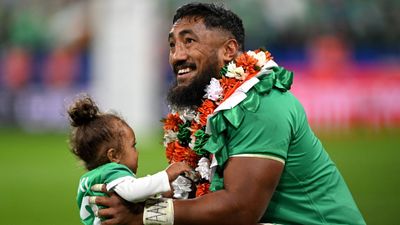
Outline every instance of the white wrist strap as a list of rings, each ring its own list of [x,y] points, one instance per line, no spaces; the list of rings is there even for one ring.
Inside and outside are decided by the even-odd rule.
[[[173,200],[168,198],[161,198],[159,199],[150,199],[146,200],[143,215],[143,224],[146,225],[173,225],[174,221],[174,215]]]

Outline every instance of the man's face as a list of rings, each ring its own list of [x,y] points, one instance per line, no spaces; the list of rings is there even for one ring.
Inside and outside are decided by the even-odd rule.
[[[201,19],[192,18],[182,18],[175,23],[170,31],[168,40],[170,47],[169,62],[176,76],[176,84],[169,90],[168,99],[171,104],[178,106],[189,106],[201,104],[201,99],[204,94],[204,88],[210,82],[211,77],[218,76],[220,68],[224,65],[221,55],[223,52],[223,47],[224,43],[227,39],[227,35],[223,32],[217,29],[207,29]]]

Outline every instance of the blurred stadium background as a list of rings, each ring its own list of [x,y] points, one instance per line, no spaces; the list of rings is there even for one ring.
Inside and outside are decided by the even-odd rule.
[[[78,179],[83,169],[68,150],[68,122],[65,116],[65,105],[78,93],[87,92],[93,95],[103,109],[113,109],[122,114],[135,129],[140,148],[139,171],[140,176],[161,170],[167,165],[161,144],[161,128],[159,120],[167,111],[164,101],[166,92],[173,78],[168,64],[167,36],[175,9],[186,1],[159,0],[155,1],[129,0],[100,1],[94,0],[0,0],[0,170],[3,178],[0,187],[0,209],[2,216],[0,224],[11,225],[40,224],[79,224],[75,196]],[[398,224],[400,172],[400,43],[400,1],[394,0],[266,0],[226,1],[225,5],[242,17],[247,33],[246,49],[266,47],[279,64],[295,72],[293,91],[304,105],[312,126],[343,174],[368,224]]]

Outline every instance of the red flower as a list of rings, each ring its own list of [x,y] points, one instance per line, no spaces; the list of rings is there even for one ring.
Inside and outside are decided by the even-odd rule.
[[[194,131],[191,133],[193,133],[202,128],[203,126],[200,124],[193,121],[190,128]]]
[[[163,122],[164,122],[164,127],[163,125],[164,130],[174,130],[172,131],[177,132],[179,128],[178,125],[183,123],[184,122],[180,119],[178,114],[171,114],[171,113],[167,115],[167,119],[166,117]]]
[[[186,147],[181,146],[177,141],[175,142],[174,143],[174,147],[173,156],[171,161],[172,163],[177,162],[185,162],[190,166],[193,168],[195,168],[197,167],[197,163],[199,159],[199,156],[192,150]]]
[[[202,183],[197,185],[196,196],[197,197],[202,196],[209,193],[210,192],[209,187],[210,187],[210,183],[206,182],[208,183]]]
[[[222,79],[220,79],[220,82],[221,86],[223,89],[224,90],[223,101],[229,97],[240,85],[243,82],[239,82],[241,81],[234,78],[222,77]]]
[[[198,109],[198,110],[200,113],[200,119],[199,117],[200,123],[203,127],[204,126],[207,124],[207,119],[208,115],[212,114],[216,107],[216,104],[212,101],[209,99],[205,99],[202,104]]]
[[[223,76],[220,80],[220,84],[224,91],[227,90],[231,89],[235,86],[238,81],[237,79],[233,78],[231,78]]]
[[[256,73],[255,66],[258,61],[258,60],[247,54],[248,53],[243,53],[243,54],[239,56],[236,60],[236,66],[239,67],[241,66],[248,75]]]
[[[167,144],[166,151],[166,156],[168,160],[169,163],[171,163],[173,158],[174,152],[175,143],[173,142],[171,142]]]
[[[273,58],[270,52],[269,51],[265,51],[267,61],[274,59]]]

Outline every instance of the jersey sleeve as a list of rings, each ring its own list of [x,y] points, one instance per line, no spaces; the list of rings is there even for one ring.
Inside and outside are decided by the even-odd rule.
[[[246,156],[264,157],[276,160],[284,163],[286,160],[293,130],[293,123],[297,109],[295,103],[293,105],[292,96],[289,92],[283,93],[272,91],[269,96],[262,99],[263,103],[258,110],[254,112],[246,110],[243,121],[238,128],[230,127],[229,126],[227,134],[228,141],[229,157]]]
[[[165,192],[170,191],[170,186],[168,176],[164,170],[153,175],[140,178],[135,178],[131,176],[121,177],[113,181],[107,185],[107,190],[112,190],[116,192],[120,196],[126,200],[132,202],[139,202],[157,194]]]

